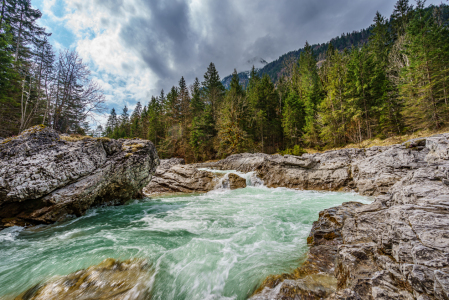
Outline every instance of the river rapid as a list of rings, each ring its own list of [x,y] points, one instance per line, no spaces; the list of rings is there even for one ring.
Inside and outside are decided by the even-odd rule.
[[[131,201],[125,205],[91,209],[85,216],[56,224],[25,229],[20,227],[13,227],[0,231],[0,299],[12,299],[23,291],[57,276],[65,275],[98,264],[108,258],[124,260],[132,258],[144,259],[151,263],[151,275],[141,287],[151,290],[152,299],[168,300],[173,299],[246,299],[268,275],[291,271],[299,266],[308,250],[306,239],[320,211],[348,201],[371,202],[369,198],[352,193],[300,191],[283,188],[268,189],[252,173],[242,174],[236,173],[247,178],[248,187],[231,191],[218,182],[216,190],[203,194],[157,197]]]

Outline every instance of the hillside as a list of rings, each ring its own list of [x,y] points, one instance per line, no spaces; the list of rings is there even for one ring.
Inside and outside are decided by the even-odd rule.
[[[325,43],[312,45],[314,53],[319,59],[325,56],[323,55],[331,42],[335,48],[341,51],[347,48],[351,48],[353,46],[367,43],[371,32],[371,26],[370,28],[364,29],[350,33],[344,33],[340,36],[336,37]],[[267,64],[262,68],[259,69],[259,75],[268,74],[273,82],[276,82],[282,75],[286,74],[286,66],[289,64],[298,60],[300,56],[301,52],[303,52],[304,48],[300,48],[300,49],[289,52],[280,56],[278,59]],[[249,79],[249,69],[238,73],[241,85],[246,87]],[[222,81],[223,85],[228,89],[231,81],[232,75],[225,76]]]

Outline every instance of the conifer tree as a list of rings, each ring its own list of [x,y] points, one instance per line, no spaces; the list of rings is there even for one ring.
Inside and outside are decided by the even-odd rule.
[[[301,101],[297,91],[292,88],[287,96],[285,100],[285,108],[283,111],[283,115],[282,124],[285,136],[287,137],[290,142],[291,147],[292,146],[300,143],[300,139],[304,134],[303,130],[305,121],[304,103]]]
[[[137,137],[141,136],[142,130],[141,126],[142,126],[141,122],[142,108],[140,101],[138,101],[136,105],[135,109],[134,109],[130,119],[130,136],[133,137]]]
[[[444,96],[444,89],[438,89],[447,83],[447,67],[442,64],[447,63],[448,52],[446,52],[448,40],[448,32],[447,27],[439,25],[434,18],[432,11],[425,11],[424,6],[424,1],[418,1],[414,16],[407,28],[407,34],[409,37],[409,41],[406,52],[410,62],[408,67],[404,68],[403,75],[406,79],[401,87],[401,95],[406,102],[406,106],[404,110],[408,125],[413,128],[418,129],[431,127],[432,128],[440,128],[447,119],[448,106]]]
[[[389,26],[385,18],[377,11],[374,21],[372,33],[369,42],[370,51],[374,67],[371,73],[371,79],[375,93],[373,96],[377,102],[376,106],[378,109],[379,130],[387,135],[399,134],[401,131],[402,124],[400,115],[401,105],[397,96],[396,88],[389,79],[387,75],[387,71],[389,67],[389,54],[393,46],[393,38],[389,29]]]
[[[193,115],[193,117],[197,117],[198,116],[203,112],[204,108],[204,104],[201,98],[201,85],[197,77],[196,76],[194,83],[192,87],[192,98],[190,104],[191,111]]]
[[[216,119],[218,110],[224,95],[225,89],[223,85],[220,80],[220,77],[217,70],[216,71],[215,65],[211,62],[204,76],[204,81],[202,82],[204,97],[206,102],[210,105],[212,114],[215,121]]]
[[[395,36],[396,39],[400,36],[404,35],[406,33],[406,29],[408,25],[413,10],[413,6],[409,4],[409,0],[398,0],[394,6],[394,10],[390,18],[392,24],[393,32]]]
[[[334,50],[327,58],[329,65],[326,76],[326,96],[320,104],[320,118],[322,123],[322,127],[320,137],[327,143],[333,145],[340,145],[346,143],[346,126],[347,120],[346,111],[347,107],[346,90],[346,74],[347,70],[346,65],[346,58],[345,53],[340,53]]]
[[[293,79],[297,86],[298,96],[304,107],[304,117],[305,121],[303,130],[304,134],[304,138],[308,144],[319,144],[319,130],[316,118],[317,118],[317,114],[318,106],[321,100],[322,95],[321,90],[316,63],[316,59],[314,58],[313,51],[309,43],[306,42],[303,53],[302,51],[296,70],[296,75]]]
[[[245,121],[248,119],[248,109],[245,94],[242,87],[239,82],[238,72],[234,70],[231,81],[230,89],[228,90],[224,99],[223,106],[220,111],[218,123],[218,136],[219,146],[218,153],[219,157],[224,157],[231,154],[243,152],[251,146],[252,142],[248,136],[247,132],[245,131],[246,127]]]
[[[108,136],[112,136],[112,135],[118,124],[117,116],[116,113],[115,108],[112,108],[109,116],[107,122],[105,130],[105,135]]]

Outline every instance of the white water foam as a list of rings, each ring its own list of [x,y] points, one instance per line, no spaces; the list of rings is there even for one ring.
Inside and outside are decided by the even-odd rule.
[[[16,238],[24,228],[24,227],[17,226],[13,226],[0,231],[0,242],[10,241],[11,242],[15,240]]]

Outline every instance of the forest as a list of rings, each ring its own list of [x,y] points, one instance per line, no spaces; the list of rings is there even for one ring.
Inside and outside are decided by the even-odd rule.
[[[42,17],[42,13],[37,9],[33,8],[30,0],[2,0],[1,5],[0,28],[0,137],[6,137],[14,135],[33,125],[42,124],[49,126],[62,133],[72,133],[85,134],[89,129],[89,118],[95,114],[104,112],[105,97],[100,86],[90,78],[90,71],[75,50],[64,49],[56,53],[49,42],[49,33],[36,22]]]
[[[181,157],[191,162],[222,158],[234,153],[251,152],[277,153],[300,155],[307,148],[324,150],[375,138],[382,139],[423,129],[440,129],[449,125],[449,46],[448,7],[445,3],[437,6],[425,6],[425,1],[419,0],[413,5],[407,0],[398,0],[390,17],[376,13],[370,29],[343,36],[324,44],[312,46],[307,43],[294,59],[285,59],[276,81],[268,73],[262,74],[253,68],[246,84],[242,87],[237,71],[233,73],[229,88],[224,87],[215,66],[212,62],[204,74],[189,86],[182,76],[178,85],[151,97],[148,103],[138,102],[131,114],[126,107],[111,110],[107,123],[93,130],[89,130],[88,117],[104,111],[104,97],[100,87],[90,79],[88,68],[74,51],[65,50],[56,55],[47,41],[49,34],[35,24],[41,13],[32,9],[28,1],[5,0],[2,7],[0,53],[2,75],[0,79],[0,136],[14,135],[33,124],[44,124],[64,133],[74,133],[113,138],[141,138],[150,140],[156,145],[160,158]]]

